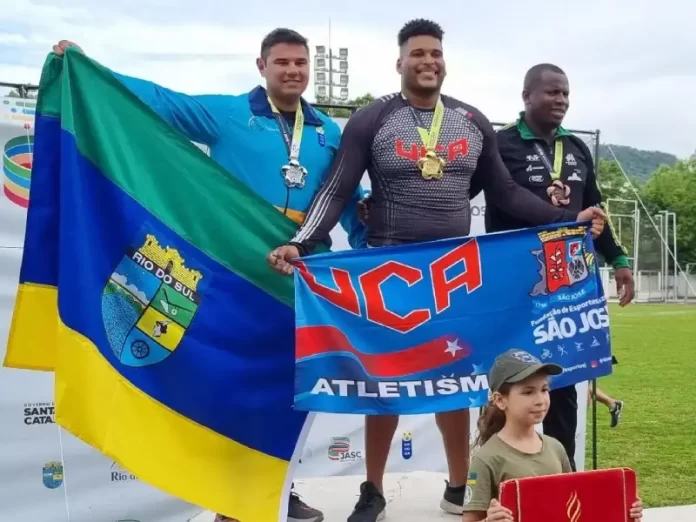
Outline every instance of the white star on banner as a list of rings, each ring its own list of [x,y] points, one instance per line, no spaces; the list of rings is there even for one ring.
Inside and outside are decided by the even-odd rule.
[[[454,359],[455,356],[456,358],[456,353],[461,350],[463,350],[464,349],[457,345],[459,339],[455,339],[453,342],[449,341],[445,341],[447,342],[447,347],[445,351],[446,353],[450,353]]]

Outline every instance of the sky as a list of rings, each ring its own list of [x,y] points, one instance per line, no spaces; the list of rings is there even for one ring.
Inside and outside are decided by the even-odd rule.
[[[398,53],[396,35],[403,24],[414,18],[429,18],[443,25],[444,43],[448,74],[442,91],[479,108],[492,122],[512,122],[522,108],[521,91],[524,72],[535,63],[550,62],[564,68],[570,80],[572,105],[563,125],[571,129],[600,130],[602,142],[668,152],[684,158],[696,151],[696,2],[665,0],[659,2],[640,0],[585,0],[579,3],[560,0],[483,0],[394,1],[355,0],[338,2],[334,0],[266,0],[255,2],[208,0],[119,0],[101,6],[94,0],[0,0],[0,81],[38,83],[42,64],[53,44],[62,38],[78,42],[89,56],[117,72],[151,80],[187,94],[245,92],[262,82],[254,63],[264,34],[277,27],[291,27],[308,37],[311,46],[328,45],[349,48],[350,98],[369,92],[375,96],[399,91],[399,77],[394,68]],[[310,83],[306,98],[315,99]]]

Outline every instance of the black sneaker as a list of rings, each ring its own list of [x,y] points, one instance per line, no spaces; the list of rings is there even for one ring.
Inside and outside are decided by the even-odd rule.
[[[466,489],[466,485],[455,487],[451,487],[448,481],[446,481],[446,488],[440,504],[442,510],[450,514],[459,515],[463,514],[463,509]]]
[[[623,401],[619,401],[617,400],[614,405],[610,410],[611,420],[610,427],[612,428],[616,427],[619,423],[621,418],[622,410],[624,405]]]
[[[291,492],[289,499],[288,513],[287,522],[323,522],[324,517],[322,512],[305,504],[295,492]]]
[[[347,522],[375,522],[384,519],[386,515],[385,511],[386,501],[384,497],[372,482],[363,482],[360,487],[360,497],[355,506],[353,513],[348,517]]]

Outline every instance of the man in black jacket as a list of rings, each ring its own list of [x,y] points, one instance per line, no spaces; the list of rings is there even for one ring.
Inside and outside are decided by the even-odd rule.
[[[534,194],[558,207],[573,211],[595,206],[602,207],[603,203],[595,172],[593,157],[584,142],[561,126],[569,105],[569,84],[565,73],[557,66],[550,64],[540,64],[531,68],[525,76],[522,96],[525,108],[517,121],[499,130],[497,134],[499,152],[513,179]],[[550,409],[544,421],[544,432],[560,441],[565,448],[574,470],[575,439],[577,424],[577,394],[574,386],[552,390]],[[634,283],[625,250],[618,242],[610,223],[595,240],[597,251],[615,268],[615,276],[621,307],[626,305],[634,298]],[[526,228],[534,224],[512,216],[496,204],[497,200],[487,197],[485,222],[487,233]],[[472,187],[472,196],[478,191],[477,187]]]

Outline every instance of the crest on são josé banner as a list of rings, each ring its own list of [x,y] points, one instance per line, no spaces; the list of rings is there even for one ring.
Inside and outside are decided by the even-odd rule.
[[[540,265],[539,274],[541,278],[535,285],[530,294],[532,296],[553,294],[564,288],[570,288],[579,283],[585,282],[595,270],[594,259],[594,254],[586,249],[586,227],[579,226],[577,227],[565,227],[555,230],[542,231],[538,233],[541,244],[541,249],[532,251]]]
[[[129,248],[107,282],[102,295],[102,315],[108,341],[118,360],[126,366],[139,367],[154,365],[166,359],[176,350],[193,319],[201,302],[201,295],[196,291],[203,276],[199,271],[185,267],[185,261],[176,249],[169,246],[161,246],[155,234],[147,234],[142,245]]]

